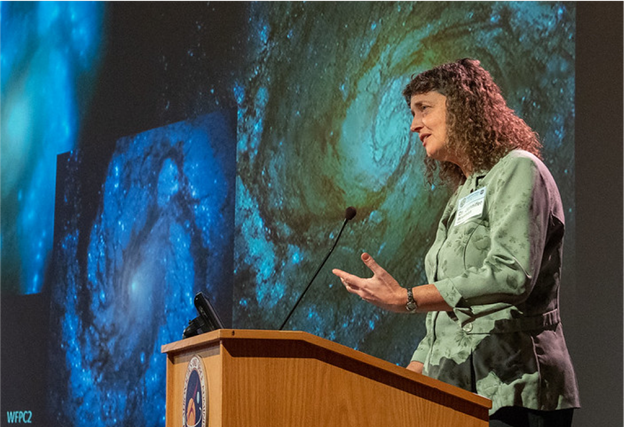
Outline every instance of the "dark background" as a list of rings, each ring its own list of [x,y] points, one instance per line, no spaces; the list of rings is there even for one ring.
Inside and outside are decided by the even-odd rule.
[[[576,64],[575,184],[576,188],[576,277],[574,289],[565,289],[561,295],[565,334],[578,377],[583,408],[576,413],[574,426],[622,426],[622,298],[622,196],[623,192],[622,155],[622,3],[577,3]],[[165,94],[154,92],[151,99],[127,99],[119,109],[108,109],[111,86],[105,80],[122,71],[130,74],[126,82],[139,82],[146,87],[157,86],[170,79],[183,81],[186,75],[182,65],[176,66],[174,61],[167,74],[132,75],[135,71],[148,69],[155,55],[133,56],[132,44],[150,45],[143,39],[120,40],[114,32],[131,33],[136,22],[127,21],[125,13],[109,20],[116,25],[108,29],[111,40],[117,40],[119,44],[106,47],[121,54],[118,61],[108,65],[102,76],[101,92],[94,94],[93,108],[99,115],[86,125],[81,138],[97,141],[97,149],[85,152],[86,162],[93,158],[94,170],[83,179],[99,182],[104,179],[106,162],[101,160],[112,156],[116,139],[122,136],[207,112],[199,105],[191,112],[174,101],[165,114],[162,105],[179,95],[182,100],[185,96],[183,85]],[[14,296],[2,294],[2,419],[5,424],[5,408],[17,409],[26,401],[28,410],[39,413],[45,412],[46,387],[45,382],[48,361],[41,355],[46,353],[49,311],[48,297],[45,290],[41,294]],[[204,70],[212,79],[229,78],[236,72],[241,52],[236,52],[236,43],[215,37],[215,42],[226,44],[233,55],[223,58],[223,67]],[[234,4],[216,4],[233,22],[223,24],[243,29],[247,18],[244,7]],[[136,29],[137,37],[148,39],[167,51],[168,32],[150,33],[149,29]],[[228,95],[215,93],[225,106],[232,102]],[[135,109],[143,109],[140,120],[133,116]],[[160,12],[144,22],[163,19]],[[136,91],[116,87],[129,93],[149,93],[145,90]]]
[[[622,80],[622,4],[580,2],[577,11],[576,164],[577,252],[577,297],[562,302],[566,324],[565,328],[567,341],[577,371],[583,409],[577,412],[575,426],[607,425],[611,426],[622,425],[622,340],[623,334],[622,289],[623,285],[622,198],[623,193]]]

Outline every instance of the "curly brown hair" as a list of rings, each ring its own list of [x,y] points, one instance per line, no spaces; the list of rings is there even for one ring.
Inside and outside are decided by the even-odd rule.
[[[482,68],[478,60],[467,58],[442,65],[414,76],[405,88],[403,94],[409,107],[412,96],[434,91],[446,96],[447,117],[446,121],[448,138],[447,147],[458,157],[466,160],[472,171],[486,171],[490,169],[512,149],[523,149],[541,158],[541,145],[535,132],[507,106],[499,88],[492,79],[488,71]],[[439,179],[444,183],[450,183],[456,186],[465,180],[464,174],[459,166],[449,162],[439,162],[428,157],[425,152],[426,178],[430,184],[434,184],[437,169]]]

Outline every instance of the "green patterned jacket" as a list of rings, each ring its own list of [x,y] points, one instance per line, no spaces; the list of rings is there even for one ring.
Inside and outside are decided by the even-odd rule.
[[[579,397],[576,379],[563,334],[559,313],[559,292],[564,231],[564,214],[558,189],[548,169],[537,157],[516,149],[503,158],[487,173],[471,175],[450,199],[439,223],[435,242],[426,256],[425,265],[429,282],[434,284],[453,311],[428,313],[426,320],[427,333],[411,359],[424,363],[423,374],[477,393],[493,401],[492,413],[503,406],[520,406],[541,410],[549,410],[579,407]]]

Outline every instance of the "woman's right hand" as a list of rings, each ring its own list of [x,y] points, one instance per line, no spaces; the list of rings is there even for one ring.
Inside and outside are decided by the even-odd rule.
[[[407,367],[405,368],[412,371],[413,371],[417,373],[422,374],[423,369],[424,365],[422,362],[415,361],[411,361]]]

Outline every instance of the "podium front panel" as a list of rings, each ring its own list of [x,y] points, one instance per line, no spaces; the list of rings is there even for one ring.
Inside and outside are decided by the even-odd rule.
[[[198,386],[184,387],[189,384],[188,374],[198,361],[194,357],[199,355],[206,373],[206,425],[211,427],[340,426],[364,427],[386,425],[399,426],[456,427],[487,427],[490,400],[413,372],[357,351],[303,332],[279,331],[220,330],[163,346],[162,352],[167,353],[167,427],[194,425],[185,421],[185,401],[190,421],[198,420],[199,406],[192,406],[202,394],[195,395]]]

